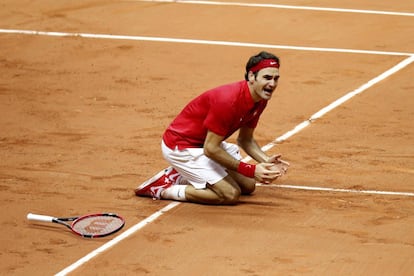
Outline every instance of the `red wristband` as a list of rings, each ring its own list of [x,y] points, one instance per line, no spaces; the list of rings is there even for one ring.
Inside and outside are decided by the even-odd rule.
[[[255,171],[256,165],[245,163],[240,161],[237,171],[238,172],[243,175],[252,178],[254,178],[255,174]]]

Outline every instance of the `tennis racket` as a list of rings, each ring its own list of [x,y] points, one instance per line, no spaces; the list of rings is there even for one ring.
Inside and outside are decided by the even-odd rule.
[[[93,238],[104,237],[112,234],[120,230],[125,224],[125,220],[121,217],[115,214],[111,213],[102,213],[83,215],[85,216],[59,218],[50,216],[29,213],[26,218],[30,220],[46,222],[51,222],[63,225],[70,229],[72,232],[85,238]]]

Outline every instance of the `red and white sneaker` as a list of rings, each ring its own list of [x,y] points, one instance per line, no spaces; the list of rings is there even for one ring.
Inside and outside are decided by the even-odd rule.
[[[176,184],[179,179],[180,175],[174,168],[168,167],[158,173],[153,177],[146,181],[135,189],[135,194],[138,196],[144,196],[151,197],[155,200],[161,198],[161,194],[163,190],[171,186]]]

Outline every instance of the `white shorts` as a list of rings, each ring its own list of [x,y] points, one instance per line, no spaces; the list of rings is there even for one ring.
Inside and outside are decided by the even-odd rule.
[[[204,155],[204,148],[187,148],[180,151],[177,147],[173,150],[166,146],[163,140],[161,145],[164,158],[181,174],[181,176],[197,189],[203,189],[206,187],[206,183],[213,185],[224,178],[228,174],[226,168]],[[241,156],[239,148],[236,144],[229,143],[224,141],[220,144],[223,149],[237,160],[241,160]]]

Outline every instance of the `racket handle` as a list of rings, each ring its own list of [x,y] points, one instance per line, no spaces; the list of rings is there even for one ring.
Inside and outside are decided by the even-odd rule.
[[[54,217],[43,215],[41,215],[29,213],[28,215],[27,213],[27,218],[28,220],[32,220],[48,222],[53,222]]]

